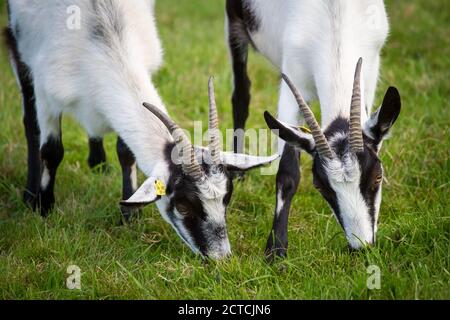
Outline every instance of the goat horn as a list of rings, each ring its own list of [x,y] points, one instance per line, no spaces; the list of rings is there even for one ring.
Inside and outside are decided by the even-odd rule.
[[[213,164],[220,164],[221,160],[221,155],[220,157],[221,150],[219,132],[219,125],[217,107],[215,97],[214,83],[213,82],[214,78],[210,76],[208,90],[209,88],[209,132],[210,138],[209,149],[211,157]]]
[[[354,152],[361,152],[364,150],[363,139],[362,127],[361,122],[361,110],[362,106],[361,95],[361,74],[363,59],[359,58],[355,73],[350,113],[350,132],[349,137],[350,149]]]
[[[181,149],[183,158],[182,165],[183,173],[191,177],[196,181],[202,179],[204,175],[204,173],[196,158],[195,150],[185,133],[177,124],[158,108],[155,106],[147,103],[143,103],[144,107],[157,117],[167,128],[174,139],[177,147]],[[186,155],[190,155],[190,159],[185,159]]]
[[[290,88],[297,101],[299,107],[302,114],[305,119],[305,121],[311,130],[316,145],[316,149],[318,153],[321,157],[325,157],[329,159],[333,159],[333,154],[331,149],[326,138],[321,129],[313,113],[310,108],[306,103],[300,93],[292,82],[286,74],[281,74],[283,79]]]

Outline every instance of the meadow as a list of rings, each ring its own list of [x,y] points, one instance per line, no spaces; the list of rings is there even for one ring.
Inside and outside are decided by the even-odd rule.
[[[64,161],[58,172],[56,190],[57,204],[51,215],[45,220],[22,203],[22,194],[26,178],[26,147],[21,108],[21,98],[10,67],[5,46],[0,48],[0,299],[376,299],[450,299],[450,195],[449,191],[450,169],[449,157],[450,139],[450,6],[447,0],[390,1],[386,3],[391,23],[391,34],[383,53],[381,77],[376,96],[379,104],[387,87],[394,84],[403,97],[403,110],[390,139],[385,144],[381,155],[386,173],[377,245],[363,252],[349,254],[344,235],[325,202],[312,185],[311,162],[307,155],[302,157],[302,181],[292,206],[289,228],[289,257],[270,264],[264,259],[264,249],[272,222],[275,199],[275,176],[261,176],[257,170],[237,183],[228,214],[229,235],[234,255],[228,260],[220,262],[204,261],[190,252],[153,206],[145,209],[141,217],[126,226],[119,225],[119,202],[121,195],[121,173],[115,150],[115,135],[105,138],[110,168],[109,174],[93,173],[87,165],[87,136],[78,124],[68,117],[63,118]],[[207,109],[206,83],[209,75],[216,76],[216,93],[222,129],[232,128],[231,103],[231,70],[224,38],[224,1],[198,0],[157,0],[157,20],[165,51],[165,64],[154,80],[173,118],[185,128],[192,128],[192,120],[206,119]],[[265,128],[263,110],[275,111],[278,97],[279,75],[263,57],[251,52],[249,65],[253,97],[248,128]],[[66,289],[67,268],[76,264],[82,271],[81,290]],[[381,269],[381,289],[371,290],[367,288],[368,267],[374,265]],[[5,27],[7,20],[5,0],[0,0],[0,25]]]

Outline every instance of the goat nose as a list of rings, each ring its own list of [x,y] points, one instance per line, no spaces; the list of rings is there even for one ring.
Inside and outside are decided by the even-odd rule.
[[[208,253],[208,257],[213,259],[216,260],[223,260],[228,258],[231,257],[231,250],[223,250],[225,251],[212,252]]]
[[[222,260],[227,258],[231,256],[232,252],[231,251],[231,246],[228,238],[225,233],[225,237],[216,242],[212,244],[208,251],[206,255],[211,258],[215,260]]]
[[[227,231],[225,227],[217,227],[216,229],[215,227],[214,233],[216,237],[220,239],[224,239],[227,238]]]

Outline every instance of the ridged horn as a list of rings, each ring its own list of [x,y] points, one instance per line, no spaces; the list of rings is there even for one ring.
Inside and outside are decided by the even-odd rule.
[[[350,149],[355,153],[364,151],[363,136],[361,121],[361,111],[362,107],[361,90],[361,74],[363,59],[359,58],[356,68],[353,87],[353,91],[351,103],[350,116],[350,128],[349,139]]]
[[[311,129],[312,135],[316,145],[316,149],[319,155],[326,158],[331,159],[333,158],[333,153],[324,134],[323,133],[313,113],[310,108],[306,103],[300,93],[292,82],[286,74],[282,74],[283,79],[289,87],[297,101],[298,105],[307,125]]]
[[[220,164],[221,160],[221,150],[219,130],[219,124],[218,117],[217,106],[215,98],[214,82],[214,78],[210,77],[208,86],[209,98],[209,136],[210,134],[209,150],[211,155],[211,159],[213,164]]]
[[[183,173],[191,177],[196,181],[202,179],[204,175],[204,172],[198,162],[196,157],[195,150],[185,133],[178,125],[157,107],[148,103],[143,103],[144,107],[157,117],[167,128],[172,137],[174,138],[177,148],[182,151],[182,158],[183,156],[182,167]],[[186,159],[186,155],[189,155],[190,159]]]

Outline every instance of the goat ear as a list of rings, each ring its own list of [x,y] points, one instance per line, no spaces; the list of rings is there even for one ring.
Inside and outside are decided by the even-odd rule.
[[[130,199],[121,202],[120,205],[127,207],[135,207],[139,208],[148,205],[157,201],[161,198],[160,194],[157,189],[157,179],[152,177],[146,180]]]
[[[265,120],[270,129],[278,136],[289,144],[295,147],[303,150],[311,154],[315,151],[315,143],[312,134],[304,132],[298,128],[282,122],[274,118],[267,110],[264,114]]]
[[[364,134],[374,141],[377,151],[382,142],[388,135],[391,128],[396,121],[400,113],[401,109],[401,98],[399,93],[397,89],[391,86],[387,91],[381,106],[367,121],[364,126]]]
[[[246,171],[260,167],[271,163],[279,158],[279,155],[277,154],[267,157],[254,156],[242,154],[237,154],[229,152],[222,152],[221,155],[222,164],[232,171]]]
[[[231,171],[247,171],[253,169],[272,163],[280,157],[278,154],[266,157],[258,156],[254,156],[242,154],[238,154],[231,152],[221,152],[221,164]],[[210,164],[211,161],[208,149],[204,147],[194,146],[197,153],[197,157],[203,159],[204,163]]]

